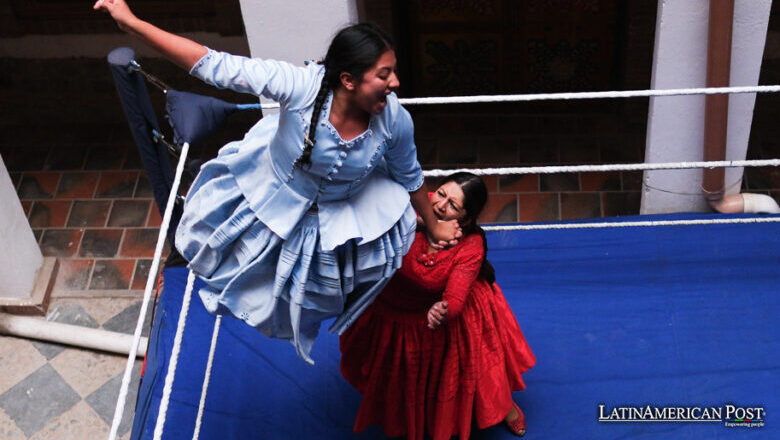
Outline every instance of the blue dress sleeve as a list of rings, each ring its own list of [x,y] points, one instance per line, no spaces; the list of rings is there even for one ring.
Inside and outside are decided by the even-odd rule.
[[[386,161],[389,173],[392,178],[399,183],[409,192],[413,192],[419,189],[423,184],[423,176],[421,167],[417,159],[417,153],[416,146],[414,142],[414,127],[410,114],[404,108],[399,106],[399,111],[395,120],[392,132],[392,137],[384,156]]]
[[[239,56],[223,52],[218,52],[208,48],[208,52],[190,69],[190,74],[209,84],[221,89],[228,88],[240,93],[247,93],[268,98],[278,102],[284,106],[288,106],[299,98],[304,98],[309,91],[311,83],[315,75],[313,69],[295,66],[286,62]]]

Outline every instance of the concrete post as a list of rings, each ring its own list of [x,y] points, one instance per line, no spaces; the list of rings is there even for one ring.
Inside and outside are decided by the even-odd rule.
[[[655,89],[705,87],[706,81],[709,0],[659,0],[651,88]],[[703,154],[705,96],[684,96],[651,98],[649,108],[645,162],[700,161]],[[734,13],[730,86],[757,86],[767,31],[771,0],[737,0]],[[649,171],[644,173],[641,213],[645,214],[690,211],[711,211],[701,192],[702,172],[698,170],[669,170]],[[745,160],[755,100],[755,94],[740,94],[730,96],[729,104],[726,160]],[[725,170],[726,194],[738,194],[741,184],[743,168]]]
[[[0,211],[0,242],[4,248],[0,255],[0,297],[7,298],[22,298],[29,297],[35,280],[36,273],[43,263],[43,257],[28,223],[3,160],[0,157],[0,203],[3,207]]]
[[[0,229],[0,241],[4,249],[0,252],[0,311],[28,314],[44,314],[56,271],[56,259],[43,257],[28,223],[4,162],[0,156]]]
[[[283,0],[241,0],[240,3],[251,55],[255,57],[287,61],[300,66],[307,60],[317,60],[324,57],[331,39],[339,29],[358,20],[357,8],[355,0],[325,0],[306,2]]]

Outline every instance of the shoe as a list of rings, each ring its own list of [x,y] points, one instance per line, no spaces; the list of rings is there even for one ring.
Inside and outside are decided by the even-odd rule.
[[[504,421],[510,431],[517,436],[521,437],[525,435],[526,431],[526,424],[525,417],[521,409],[513,401],[513,406],[518,413],[518,417],[511,421]]]

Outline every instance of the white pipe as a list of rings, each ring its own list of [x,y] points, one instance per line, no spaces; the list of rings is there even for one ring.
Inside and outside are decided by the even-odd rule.
[[[773,198],[765,194],[742,193],[744,208],[744,212],[753,213],[770,213],[775,214],[780,213],[780,207]]]
[[[128,355],[133,344],[133,335],[47,321],[39,318],[11,315],[0,312],[0,333],[9,335],[35,339],[91,349]],[[142,338],[137,355],[142,358],[145,354],[148,343],[148,338]]]
[[[766,213],[775,214],[780,213],[780,207],[773,198],[764,194],[743,193],[739,194],[731,195],[726,196],[719,200],[710,201],[711,207],[718,212],[723,213]]]

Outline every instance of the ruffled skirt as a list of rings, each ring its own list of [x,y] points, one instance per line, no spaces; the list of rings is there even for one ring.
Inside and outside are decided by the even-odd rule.
[[[397,310],[382,301],[383,295],[404,293],[386,291],[341,337],[340,345],[342,354],[341,369],[343,375],[363,396],[354,427],[358,433],[374,423],[380,425],[388,437],[405,436],[409,439],[422,440],[426,433],[436,440],[445,440],[454,435],[468,439],[473,419],[480,429],[499,423],[508,413],[512,404],[511,392],[526,388],[521,375],[535,364],[535,359],[510,308],[497,285],[493,285],[494,291],[484,280],[477,280],[460,315],[433,331],[426,327],[426,311],[414,313]]]
[[[350,240],[332,250],[324,251],[320,244],[319,223],[316,210],[311,210],[300,219],[287,239],[283,239],[257,218],[226,164],[219,157],[205,164],[191,188],[176,237],[177,250],[189,261],[189,268],[208,284],[199,293],[208,312],[235,316],[270,337],[288,340],[294,345],[300,357],[313,365],[309,354],[323,320],[339,316],[331,331],[341,332],[368,306],[400,265],[413,240],[416,217],[410,205],[393,227],[377,239],[359,244]]]

